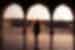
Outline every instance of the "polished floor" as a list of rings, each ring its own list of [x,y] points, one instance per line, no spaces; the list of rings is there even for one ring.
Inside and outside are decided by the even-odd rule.
[[[26,45],[26,49],[29,50],[34,50],[35,44],[35,39],[34,32],[29,32],[31,31],[26,32],[29,33],[25,35],[25,38],[24,37],[21,33],[22,33],[22,29],[20,28],[14,28],[16,31],[11,32],[6,34],[6,32],[3,36],[4,40],[3,42],[3,46],[5,50],[22,50],[23,48],[24,42],[24,38],[26,41],[25,40]],[[61,31],[57,32],[59,31],[55,31],[53,37],[53,50],[73,50],[73,37],[72,32],[67,32],[69,31],[65,32],[61,32],[63,31],[59,32]],[[37,41],[38,39],[38,46],[39,50],[50,50],[50,46],[51,36],[50,38],[51,35],[47,32],[41,32],[39,33],[37,39],[38,37]],[[18,31],[17,32],[17,30],[18,30]]]

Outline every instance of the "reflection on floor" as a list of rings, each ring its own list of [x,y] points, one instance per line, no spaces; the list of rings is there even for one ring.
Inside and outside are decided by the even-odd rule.
[[[73,40],[72,35],[70,34],[56,34],[55,33],[54,38],[53,44],[54,42],[53,46],[53,50],[73,50],[73,42],[72,44]]]
[[[27,33],[25,36],[25,37],[24,37],[24,35],[21,34],[23,33],[23,29],[20,27],[19,28],[16,28],[16,27],[15,28],[9,29],[10,31],[7,31],[7,29],[6,28],[3,35],[3,48],[4,48],[4,50],[22,50],[23,49],[23,45],[25,44],[23,43],[24,38],[26,38],[26,47],[27,49],[26,50],[34,50],[34,48],[35,46],[34,45],[35,45],[35,37],[34,37],[34,32],[32,32],[32,30],[31,30],[32,28],[29,27],[27,32],[26,32]],[[53,36],[53,50],[73,50],[73,38],[72,38],[72,32],[69,31],[61,31],[60,29],[59,30],[57,29],[54,31],[54,36]],[[50,33],[44,30],[44,32],[41,32],[38,34],[38,39],[37,40],[38,40],[38,48],[39,48],[39,50],[50,50],[49,46],[50,46],[50,42],[51,40],[50,40],[51,38],[50,38]],[[11,31],[11,30],[13,30]],[[9,27],[9,26],[8,26]],[[44,29],[44,28],[43,28]]]
[[[72,46],[73,48],[72,44],[73,46],[72,41],[73,39],[71,34],[54,34],[53,41],[53,50],[72,50]],[[12,50],[10,49],[14,50],[18,50],[13,48],[17,48],[22,49],[23,45],[22,47],[23,43],[23,39],[22,41],[23,37],[21,35],[17,35],[11,34],[13,35],[5,35],[4,39],[5,37],[4,42],[4,46],[5,50],[7,49],[5,48],[10,48],[6,50]],[[50,40],[50,36],[47,34],[40,34],[38,37],[38,46],[40,49],[38,50],[49,50],[49,48],[50,42],[49,44]],[[34,36],[32,35],[26,35],[28,36],[27,39],[27,46],[28,50],[33,50],[34,46]]]

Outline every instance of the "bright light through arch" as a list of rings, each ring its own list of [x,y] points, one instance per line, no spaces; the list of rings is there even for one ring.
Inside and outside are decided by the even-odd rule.
[[[23,10],[21,6],[15,3],[14,3],[10,5],[6,7],[6,8],[3,15],[3,19],[23,19],[24,18],[24,14]]]
[[[70,8],[66,5],[64,4],[57,6],[54,12],[53,16],[53,20],[56,21],[72,21],[73,19],[73,15]]]
[[[28,12],[26,18],[27,16],[27,20],[48,20],[46,21],[50,20],[50,15],[49,11],[47,7],[41,4],[36,4],[32,6],[28,9]]]

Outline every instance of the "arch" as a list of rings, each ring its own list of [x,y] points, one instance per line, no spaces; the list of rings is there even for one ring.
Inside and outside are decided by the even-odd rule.
[[[6,19],[23,19],[24,18],[24,14],[23,10],[21,6],[15,3],[12,4],[6,7],[5,12],[4,10],[3,18]]]
[[[68,5],[62,4],[58,6],[57,6],[54,12],[53,16],[53,20],[56,21],[73,21],[73,15],[71,11],[70,7],[66,6]]]
[[[27,20],[50,20],[50,15],[49,11],[47,7],[41,4],[34,4],[36,5],[32,5],[28,10],[27,17],[26,15]]]

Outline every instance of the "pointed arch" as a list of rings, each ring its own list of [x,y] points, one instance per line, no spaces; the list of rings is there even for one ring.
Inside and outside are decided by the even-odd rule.
[[[4,10],[3,18],[6,19],[23,19],[24,18],[24,14],[23,10],[21,6],[15,3],[12,4],[6,7],[5,12]]]
[[[73,21],[73,15],[71,11],[70,7],[64,4],[60,4],[62,5],[57,6],[54,12],[53,16],[53,20],[56,21]]]
[[[27,17],[26,15],[27,20],[50,20],[50,15],[49,11],[47,7],[41,4],[34,4],[36,5],[32,5],[28,10]]]

